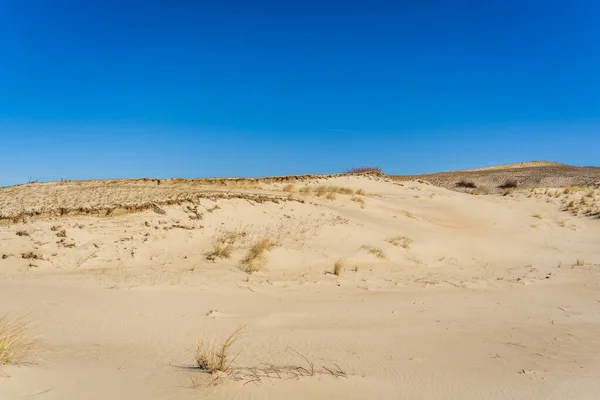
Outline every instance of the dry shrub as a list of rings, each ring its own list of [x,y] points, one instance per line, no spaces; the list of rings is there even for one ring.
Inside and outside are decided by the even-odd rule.
[[[470,181],[461,180],[455,184],[456,187],[465,188],[471,188],[475,189],[477,187],[476,184]]]
[[[30,236],[28,232],[24,230],[18,230],[17,232],[16,230],[16,235],[19,236]]]
[[[355,167],[348,169],[342,173],[346,174],[366,174],[371,173],[384,174],[379,166],[361,166],[359,167]]]
[[[410,248],[413,242],[413,241],[410,237],[404,236],[396,236],[394,237],[390,237],[386,239],[387,242],[392,244],[395,246],[400,246],[406,249]]]
[[[262,238],[255,242],[250,248],[246,256],[242,261],[243,270],[248,273],[252,273],[258,271],[262,269],[266,263],[266,253],[274,248],[278,245],[277,241],[270,238]]]
[[[502,184],[497,187],[500,189],[506,189],[515,188],[518,186],[518,182],[514,179],[508,179]]]
[[[22,253],[21,255],[23,259],[31,259],[42,260],[43,258],[44,257],[40,254],[36,252],[30,251],[31,252]]]
[[[5,314],[0,314],[0,366],[10,364],[17,365],[28,361],[36,343],[34,339],[30,336],[30,324],[21,318],[15,318]]]
[[[341,260],[339,260],[335,262],[333,272],[334,275],[338,276],[340,275],[343,268],[343,261]]]
[[[368,245],[364,245],[360,248],[367,251],[377,257],[377,258],[384,259],[386,258],[385,254],[382,249],[378,248]]]
[[[209,341],[202,339],[199,340],[196,346],[195,355],[196,364],[199,369],[208,373],[213,374],[218,372],[227,373],[231,372],[235,358],[230,355],[233,346],[240,337],[245,327],[243,325],[231,334],[219,345],[215,340]]]

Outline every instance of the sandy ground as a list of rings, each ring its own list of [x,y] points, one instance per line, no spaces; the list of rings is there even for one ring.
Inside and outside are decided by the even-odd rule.
[[[250,198],[196,199],[135,213],[102,217],[66,216],[0,226],[0,311],[26,316],[40,341],[34,358],[28,364],[0,366],[0,399],[238,399],[598,399],[600,382],[600,221],[561,211],[560,200],[551,196],[473,196],[418,182],[393,182],[382,178],[350,176],[301,182],[283,192],[284,184],[270,183],[237,191],[277,196],[275,201],[255,201]],[[246,329],[234,348],[236,374],[216,379],[194,368],[193,347],[200,336],[221,339],[243,325]],[[278,245],[266,253],[260,270],[248,275],[242,262],[250,247],[263,237]],[[317,192],[301,193],[299,189],[321,185],[364,190],[364,194]],[[207,260],[207,254],[220,239],[231,246],[231,257]],[[266,364],[275,366],[281,373],[253,379],[246,371],[264,371]],[[344,264],[338,277],[332,273],[337,260]],[[290,374],[290,367],[315,373]]]

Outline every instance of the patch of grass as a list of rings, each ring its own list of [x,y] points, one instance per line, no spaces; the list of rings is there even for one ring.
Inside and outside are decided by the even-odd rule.
[[[16,235],[19,236],[30,236],[28,232],[24,230],[18,230],[17,232],[16,230]]]
[[[335,200],[336,198],[336,194],[331,192],[327,194],[325,198],[328,200]]]
[[[35,346],[36,342],[30,335],[30,324],[21,318],[16,318],[12,317],[7,314],[0,314],[0,365],[17,365],[28,361]]]
[[[364,189],[360,188],[361,189],[358,189],[355,191],[356,195],[362,195],[362,196],[366,195],[366,191],[365,193]]]
[[[344,265],[342,260],[337,260],[334,265],[333,274],[337,276],[339,276],[340,275]]]
[[[473,188],[473,189],[477,187],[475,183],[474,183],[470,181],[462,180],[455,184],[456,187],[465,188]]]
[[[301,188],[300,187],[299,192],[304,195],[309,195],[312,191],[313,189],[309,186],[305,186]]]
[[[250,273],[258,271],[262,269],[266,263],[266,253],[276,247],[278,244],[276,241],[270,238],[262,238],[255,242],[250,248],[246,256],[242,261],[242,268],[245,272]]]
[[[575,265],[578,266],[583,266],[585,265],[585,261],[582,259],[577,259]]]
[[[211,213],[221,208],[221,207],[217,204],[211,208],[207,209],[206,211],[209,213]]]
[[[364,199],[360,197],[355,196],[351,198],[351,201],[359,203],[361,208],[364,208],[365,202],[365,200]]]
[[[295,189],[295,185],[293,184],[288,184],[284,186],[282,190],[285,192],[293,192]]]
[[[414,241],[410,237],[404,236],[395,236],[393,237],[385,238],[386,242],[393,244],[395,246],[400,246],[406,249],[409,249]]]
[[[386,258],[385,254],[382,249],[378,248],[368,245],[364,245],[360,248],[367,251],[377,257],[377,258],[384,259]]]
[[[217,241],[213,246],[213,248],[207,252],[205,254],[206,259],[212,261],[216,260],[218,258],[223,258],[230,259],[233,248],[232,244],[224,244]]]
[[[543,220],[543,216],[539,213],[537,213],[531,216],[533,217],[541,220],[542,218]]]
[[[354,193],[354,190],[347,188],[328,185],[322,185],[315,188],[315,193],[317,197],[320,197],[330,193],[335,193],[340,194],[349,195]]]
[[[504,183],[498,186],[499,189],[506,189],[515,188],[518,186],[518,182],[514,179],[507,179]]]
[[[201,370],[211,374],[214,374],[218,372],[225,373],[229,373],[232,369],[232,365],[235,361],[235,357],[230,354],[233,346],[242,334],[245,327],[243,325],[227,337],[221,344],[217,344],[216,340],[208,341],[201,339],[197,343],[194,357],[197,367]]]

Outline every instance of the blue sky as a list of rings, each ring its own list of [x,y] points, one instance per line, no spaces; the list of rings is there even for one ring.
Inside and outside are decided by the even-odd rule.
[[[600,4],[597,0],[559,1],[350,1],[316,1],[0,0],[0,186],[38,180],[144,177],[249,176],[336,172],[352,166],[377,163],[388,173],[408,174],[474,167],[522,160],[547,159],[578,165],[597,165],[600,148]]]

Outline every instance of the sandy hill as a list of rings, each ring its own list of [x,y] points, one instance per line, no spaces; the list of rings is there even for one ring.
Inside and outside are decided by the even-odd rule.
[[[419,179],[427,181],[435,185],[450,189],[463,191],[470,187],[465,188],[460,182],[472,183],[471,188],[477,188],[482,192],[496,193],[504,189],[507,184],[512,182],[516,185],[527,188],[546,187],[578,186],[600,186],[600,167],[578,167],[546,161],[532,161],[500,165],[468,170],[463,170],[408,176],[393,176],[394,179],[399,181]]]
[[[483,399],[593,399],[600,391],[600,321],[598,314],[600,279],[600,220],[590,217],[600,201],[600,190],[590,187],[518,189],[506,196],[477,196],[445,189],[422,180],[399,180],[376,174],[209,180],[153,179],[36,183],[0,189],[0,312],[32,323],[21,335],[38,339],[27,358],[2,363],[3,321],[0,317],[0,399],[149,399],[248,398],[329,399]],[[229,371],[210,374],[197,366],[195,347],[199,339],[222,343],[228,335],[244,325],[243,333],[229,351],[229,357],[237,356]],[[469,172],[484,174],[514,174],[515,168]],[[540,170],[585,171],[576,167],[549,165]],[[524,167],[516,179],[528,179],[531,167]]]

